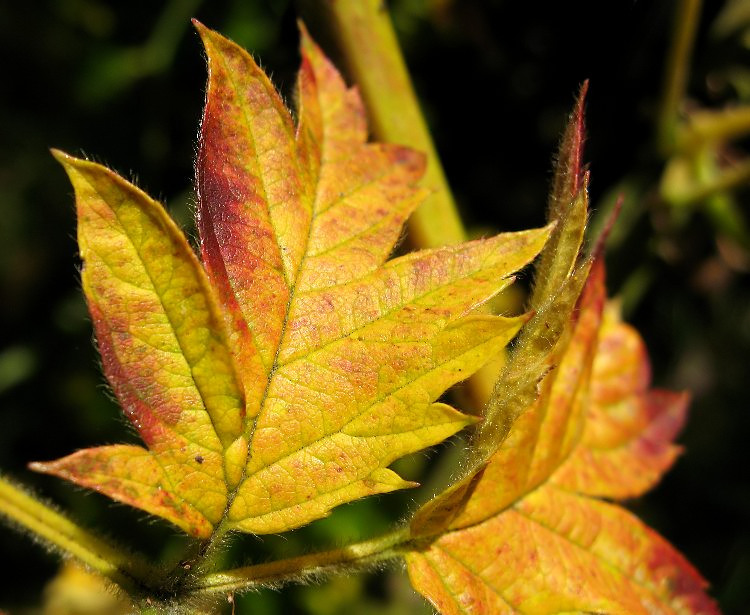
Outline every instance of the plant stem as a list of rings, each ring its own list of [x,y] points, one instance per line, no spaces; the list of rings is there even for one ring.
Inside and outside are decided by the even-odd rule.
[[[667,59],[664,78],[665,87],[663,92],[659,111],[657,128],[658,150],[667,157],[675,147],[679,117],[679,109],[685,94],[689,70],[690,60],[701,10],[701,0],[677,0],[675,10],[675,17],[673,35]]]
[[[14,524],[29,531],[35,539],[40,539],[44,544],[68,556],[74,557],[88,568],[112,581],[129,593],[141,593],[144,585],[137,580],[152,578],[148,565],[123,549],[118,549],[89,533],[47,505],[0,476],[0,514],[4,515]]]
[[[428,248],[464,242],[466,234],[436,150],[420,108],[384,2],[380,0],[331,0],[323,4],[329,7],[335,36],[351,74],[360,89],[368,110],[373,132],[379,140],[407,145],[427,154],[427,169],[422,182],[432,193],[409,219],[410,238],[417,247]]]
[[[750,161],[744,161],[732,167],[722,170],[718,169],[712,159],[707,160],[709,153],[698,158],[695,164],[697,168],[696,173],[698,180],[692,185],[687,185],[679,194],[677,198],[672,198],[670,203],[680,206],[694,205],[721,193],[727,193],[750,182]]]
[[[728,140],[741,138],[750,134],[750,105],[726,108],[718,111],[699,111],[691,113],[686,124],[679,132],[677,139],[677,146],[681,152],[688,152],[704,147],[708,144],[720,143]]]
[[[402,527],[380,537],[356,543],[337,549],[308,554],[296,557],[269,562],[206,575],[197,579],[187,592],[194,594],[231,593],[236,591],[240,592],[263,586],[267,587],[292,582],[299,582],[319,578],[328,574],[361,570],[380,562],[398,557],[401,551],[400,546],[405,544],[410,538],[408,527]]]

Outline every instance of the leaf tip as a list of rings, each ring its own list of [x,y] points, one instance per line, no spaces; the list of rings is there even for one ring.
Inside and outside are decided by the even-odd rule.
[[[554,220],[549,221],[541,230],[545,233],[547,237],[549,237],[558,225],[558,220],[556,219],[552,219]]]
[[[50,152],[57,162],[61,164],[65,169],[71,168],[78,159],[57,148],[50,148]]]
[[[224,38],[217,32],[206,26],[194,17],[191,22],[201,39],[206,50],[212,42],[217,41]]]
[[[50,151],[52,155],[62,166],[72,179],[71,173],[75,172],[84,173],[90,172],[96,168],[105,169],[96,163],[85,159],[76,157],[58,149],[50,148]]]
[[[570,171],[572,182],[570,196],[574,198],[586,182],[586,177],[587,173],[583,171],[582,162],[585,137],[585,104],[589,86],[589,80],[588,79],[583,82],[580,88],[575,107],[571,119],[571,141],[570,146],[571,150],[570,155],[571,166]]]
[[[27,468],[37,473],[52,474],[56,473],[53,467],[53,462],[44,462],[35,461],[27,463]]]
[[[83,159],[78,158],[56,148],[50,148],[50,152],[55,159],[63,168],[75,190],[76,188],[77,175],[84,174],[90,169],[90,165],[96,164]]]
[[[313,44],[313,40],[311,36],[307,27],[302,19],[297,19],[297,27],[299,31],[300,35],[300,47],[304,49],[306,47]]]
[[[586,100],[588,93],[590,81],[586,78],[580,86],[578,95],[576,99],[576,105],[574,114],[579,131],[582,133],[584,126],[584,109]]]
[[[536,256],[540,255],[542,251],[550,240],[554,232],[558,226],[558,219],[551,219],[545,226],[538,229],[539,236],[535,240],[539,242],[539,247]]]
[[[483,422],[484,421],[484,417],[471,414],[463,414],[464,427],[473,427]]]
[[[192,18],[191,23],[198,33],[202,36],[210,31],[205,25],[196,18]]]
[[[581,86],[572,111],[569,116],[556,157],[555,172],[552,191],[550,197],[550,213],[552,218],[556,217],[566,210],[571,199],[575,199],[585,184],[586,171],[582,161],[585,138],[585,105],[589,84],[587,79]]]

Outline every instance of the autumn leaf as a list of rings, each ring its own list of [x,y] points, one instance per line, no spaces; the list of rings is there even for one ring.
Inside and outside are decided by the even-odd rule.
[[[425,194],[416,185],[424,169],[423,156],[401,146],[368,143],[364,110],[356,90],[347,88],[338,73],[304,32],[295,121],[270,82],[247,52],[197,23],[208,56],[209,82],[196,171],[201,263],[161,205],[105,167],[57,152],[76,191],[83,288],[89,305],[106,377],[146,446],[114,445],[85,449],[55,461],[31,464],[34,469],[57,475],[164,518],[196,537],[207,538],[232,530],[261,533],[285,531],[324,516],[341,503],[414,485],[387,468],[395,459],[443,440],[477,420],[435,400],[449,387],[471,375],[505,346],[529,317],[506,318],[474,314],[473,310],[512,282],[512,274],[533,259],[545,243],[550,229],[505,234],[461,245],[413,253],[387,261],[405,221]]]
[[[563,612],[642,613],[718,613],[715,604],[704,594],[705,581],[674,548],[625,509],[597,498],[601,496],[617,499],[642,493],[656,482],[673,461],[678,449],[670,443],[684,418],[687,398],[683,394],[648,390],[649,368],[642,342],[634,330],[620,322],[616,307],[610,304],[604,312],[603,266],[597,261],[582,298],[571,339],[546,395],[517,420],[510,435],[474,482],[472,494],[445,534],[407,557],[411,583],[443,613],[559,613]]]
[[[599,498],[621,499],[641,494],[655,484],[676,458],[678,450],[671,442],[685,419],[686,395],[648,389],[650,374],[644,345],[634,330],[620,322],[616,305],[606,303],[600,245],[594,252],[598,258],[580,260],[579,255],[586,215],[586,175],[580,163],[583,133],[583,91],[562,141],[549,212],[559,222],[538,263],[541,269],[530,304],[539,310],[524,330],[490,401],[489,418],[475,436],[473,454],[463,475],[443,493],[417,511],[410,524],[415,547],[405,555],[411,582],[441,613],[716,613],[715,604],[704,594],[705,581],[675,549],[626,510]]]

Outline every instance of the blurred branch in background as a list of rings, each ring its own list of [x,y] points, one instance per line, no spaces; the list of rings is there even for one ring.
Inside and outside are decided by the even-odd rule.
[[[685,218],[683,209],[703,208],[714,226],[719,238],[726,236],[746,250],[750,249],[750,236],[745,218],[732,194],[733,190],[746,187],[750,181],[750,159],[729,150],[730,143],[750,134],[750,107],[739,101],[728,101],[722,110],[686,109],[686,89],[701,3],[697,0],[685,0],[678,4],[675,14],[676,20],[675,33],[665,76],[666,88],[661,108],[658,131],[658,149],[665,156],[666,164],[660,187],[661,196],[673,209],[678,223]],[[714,32],[728,34],[749,26],[748,16],[737,10],[738,2],[727,4],[716,20],[720,27],[714,27]]]
[[[672,42],[667,55],[663,82],[664,86],[657,123],[658,147],[665,153],[671,152],[679,119],[680,110],[685,94],[689,76],[690,64],[697,30],[700,19],[702,0],[679,0],[675,3],[674,16],[674,25],[672,31]]]
[[[697,88],[698,79],[690,77],[693,54],[705,9],[701,0],[676,0],[673,4],[673,31],[664,67],[663,88],[654,127],[654,156],[663,164],[657,190],[648,182],[639,185],[625,182],[622,186],[629,204],[608,242],[611,249],[616,250],[625,244],[644,213],[650,213],[656,233],[651,243],[657,257],[672,262],[677,254],[671,237],[679,232],[698,213],[709,221],[720,257],[730,269],[743,273],[750,270],[750,229],[736,193],[750,187],[750,159],[742,149],[733,145],[750,134],[750,72],[738,72],[734,67],[708,66],[702,93]],[[714,19],[705,44],[711,46],[750,48],[746,32],[750,32],[750,13],[744,0],[734,0],[727,3]],[[625,314],[633,313],[657,278],[652,266],[645,262],[622,283]],[[705,88],[717,90],[723,81],[723,107],[711,110],[693,101],[689,93],[692,86],[697,96],[706,96]],[[599,229],[615,201],[616,190],[612,190],[593,225]],[[718,77],[723,69],[732,78],[727,77]]]
[[[323,2],[319,0],[308,0],[300,3],[303,18],[308,17],[332,38],[348,70],[352,82],[357,85],[368,113],[370,126],[375,138],[385,142],[406,145],[424,153],[427,158],[427,169],[420,183],[431,192],[409,219],[407,241],[416,249],[435,248],[465,241],[468,237],[453,194],[412,84],[389,13],[380,0],[363,0],[356,2]],[[481,414],[493,389],[505,357],[505,352],[481,369],[463,385],[460,406]],[[517,314],[523,311],[523,303],[516,288],[508,292],[501,292],[486,308],[502,314]]]

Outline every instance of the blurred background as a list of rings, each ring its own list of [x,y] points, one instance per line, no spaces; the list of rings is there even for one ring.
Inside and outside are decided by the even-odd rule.
[[[590,163],[594,230],[620,193],[626,205],[608,247],[609,288],[622,297],[625,314],[647,340],[657,386],[693,391],[690,421],[680,440],[687,451],[655,491],[628,505],[677,546],[711,583],[712,592],[726,613],[750,613],[750,415],[746,389],[750,380],[749,192],[750,2],[635,1],[627,0],[524,3],[495,0],[391,0],[388,5],[464,220],[477,234],[542,225],[553,152],[580,83],[589,78],[587,159]],[[297,63],[297,7],[292,0],[133,0],[123,3],[100,0],[40,0],[36,2],[0,2],[0,342],[0,470],[71,512],[72,517],[166,563],[179,557],[185,541],[173,528],[98,496],[25,470],[27,461],[53,459],[85,446],[137,440],[105,389],[79,284],[72,190],[47,148],[55,147],[104,162],[161,199],[186,231],[193,236],[191,176],[205,83],[202,47],[188,20],[193,16],[252,51],[287,97],[291,97]],[[329,518],[281,537],[243,538],[229,558],[259,561],[376,535],[428,497],[461,451],[458,443],[400,461],[398,470],[424,487],[342,507]],[[237,598],[237,613],[430,613],[429,608],[410,589],[400,569],[333,580],[320,586],[294,587]],[[18,533],[0,527],[5,571],[0,577],[0,608],[16,613],[62,612],[60,583],[48,585],[59,569],[59,561]],[[692,57],[674,60],[669,74],[686,73],[686,93],[664,96],[675,80],[664,77],[674,32],[690,32],[689,7],[699,11]],[[303,6],[314,36],[327,41],[326,26],[309,0]]]

